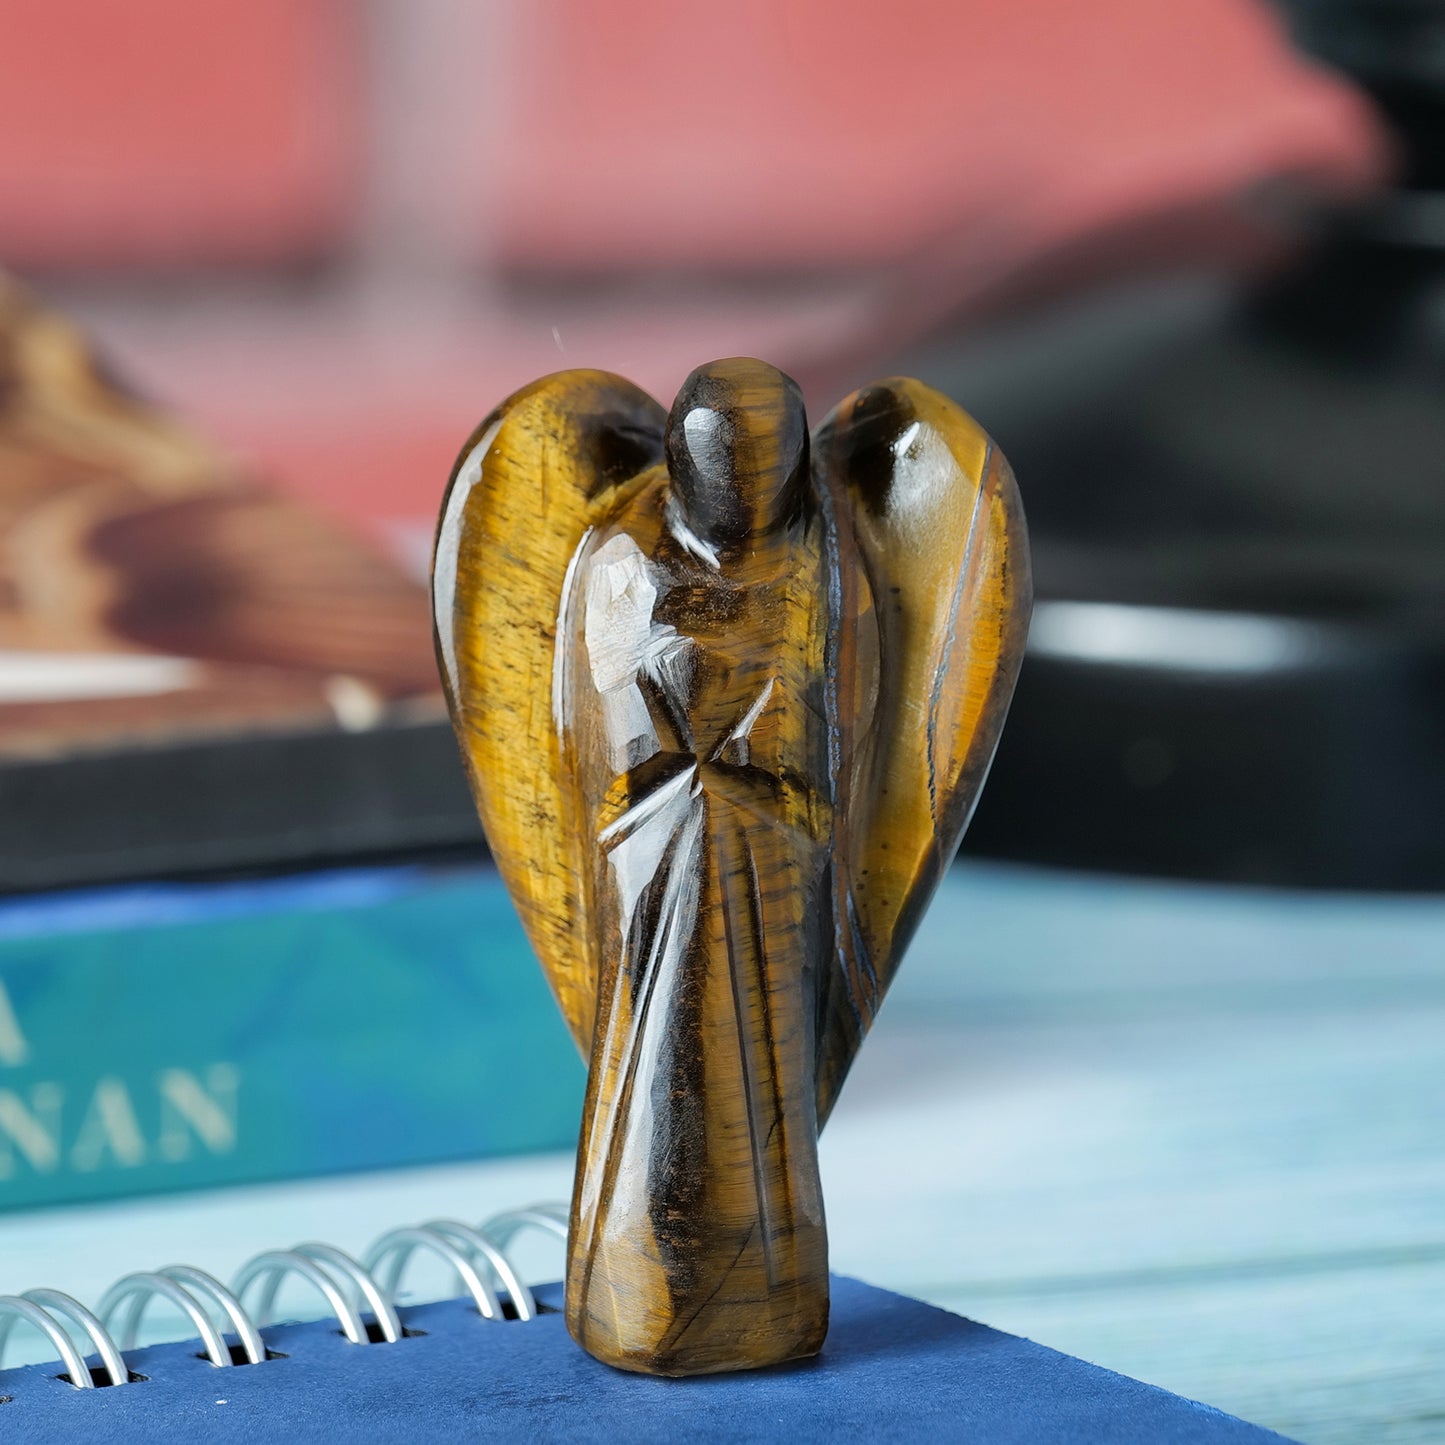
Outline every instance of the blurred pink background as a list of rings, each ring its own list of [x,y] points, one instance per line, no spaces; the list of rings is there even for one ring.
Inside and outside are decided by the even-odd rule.
[[[906,343],[949,317],[1080,280],[1266,247],[1296,201],[1369,187],[1389,164],[1377,129],[1354,93],[1292,53],[1273,12],[1255,0],[970,1],[747,0],[725,7],[660,0],[498,0],[206,0],[0,0],[0,260],[85,320],[134,379],[298,490],[386,534],[431,518],[456,449],[477,419],[518,384],[565,365],[619,369],[666,398],[699,360],[749,351],[799,372],[819,412]]]

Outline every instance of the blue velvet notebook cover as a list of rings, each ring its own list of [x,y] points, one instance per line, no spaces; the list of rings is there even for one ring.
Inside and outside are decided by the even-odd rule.
[[[0,1372],[0,1436],[27,1442],[243,1442],[512,1440],[595,1442],[777,1441],[966,1441],[989,1445],[1176,1445],[1280,1442],[1283,1437],[1197,1403],[904,1297],[834,1276],[831,1328],[823,1354],[812,1362],[745,1374],[672,1381],[619,1373],[590,1359],[570,1341],[560,1312],[560,1286],[538,1290],[538,1301],[553,1310],[528,1323],[488,1323],[462,1300],[417,1306],[401,1311],[410,1336],[392,1344],[351,1345],[330,1321],[268,1328],[266,1345],[280,1356],[260,1364],[218,1369],[197,1354],[197,1342],[156,1346],[128,1353],[129,1366],[144,1381],[83,1392],[56,1378],[57,1365]]]

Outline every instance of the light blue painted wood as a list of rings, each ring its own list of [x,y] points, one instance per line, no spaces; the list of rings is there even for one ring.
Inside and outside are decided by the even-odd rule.
[[[975,865],[960,874],[930,915],[823,1144],[835,1259],[892,1285],[1315,1442],[1417,1442],[1445,1440],[1445,900],[1330,897],[1088,878]]]

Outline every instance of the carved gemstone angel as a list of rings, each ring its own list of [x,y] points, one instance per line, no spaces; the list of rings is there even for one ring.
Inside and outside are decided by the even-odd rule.
[[[668,414],[628,383],[602,373],[567,372],[522,391],[485,422],[461,459],[442,514],[435,569],[438,653],[487,836],[590,1069],[569,1241],[568,1318],[575,1337],[601,1359],[632,1369],[681,1374],[755,1366],[817,1352],[827,1328],[827,1256],[815,1140],[908,939],[966,823],[1002,723],[1027,628],[1028,568],[1021,516],[1008,467],[964,412],[915,382],[889,381],[851,397],[810,440],[796,384],[761,362],[731,359],[693,372]]]

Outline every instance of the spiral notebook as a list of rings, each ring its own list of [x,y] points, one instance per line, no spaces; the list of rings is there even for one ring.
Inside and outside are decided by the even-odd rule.
[[[0,1298],[0,1361],[17,1326],[40,1331],[56,1349],[56,1363],[0,1371],[0,1436],[28,1442],[269,1442],[487,1439],[615,1442],[826,1440],[832,1441],[1127,1442],[1278,1442],[1282,1437],[1211,1408],[857,1280],[833,1276],[831,1333],[819,1359],[752,1373],[668,1380],[621,1373],[585,1356],[565,1332],[561,1285],[528,1286],[507,1255],[520,1232],[538,1229],[565,1240],[566,1211],[540,1204],[496,1216],[477,1227],[450,1220],[391,1230],[360,1259],[317,1242],[258,1255],[241,1268],[230,1287],[194,1267],[173,1266],[120,1278],[93,1311],[69,1296],[45,1288]],[[428,1252],[452,1269],[463,1297],[427,1304],[397,1305],[409,1260]],[[281,1283],[290,1275],[312,1289],[329,1314],[310,1323],[269,1325]],[[132,1347],[145,1313],[159,1301],[190,1320],[196,1337],[179,1343]]]

